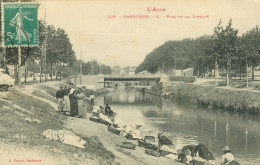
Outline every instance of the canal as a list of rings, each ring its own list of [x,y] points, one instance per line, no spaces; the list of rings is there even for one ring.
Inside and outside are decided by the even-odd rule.
[[[220,161],[222,152],[221,149],[226,145],[230,146],[235,157],[239,161],[241,165],[258,165],[260,161],[260,125],[259,116],[242,114],[232,114],[219,110],[212,110],[200,108],[191,105],[187,102],[172,101],[161,99],[163,98],[153,95],[144,93],[131,89],[122,88],[122,89],[98,97],[97,100],[100,105],[105,105],[107,102],[117,114],[117,118],[122,120],[125,124],[142,124],[142,131],[144,135],[152,135],[157,136],[157,134],[162,132],[172,140],[176,149],[181,149],[184,145],[193,144],[204,143],[214,155],[218,162]]]

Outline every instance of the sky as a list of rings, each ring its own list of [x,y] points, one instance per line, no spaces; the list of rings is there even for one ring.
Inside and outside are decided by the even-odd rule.
[[[223,21],[223,25],[226,26],[230,18],[232,18],[234,28],[238,29],[240,35],[260,24],[260,0],[162,0],[158,1],[150,0],[80,0],[43,0],[38,2],[40,3],[38,19],[45,19],[45,8],[46,10],[46,19],[47,23],[64,29],[69,36],[75,52],[78,60],[81,58],[80,52],[82,51],[82,60],[87,61],[95,59],[101,63],[112,66],[118,65],[123,66],[138,66],[144,60],[145,56],[161,45],[170,40],[181,40],[185,38],[194,38],[202,36],[206,34],[213,34],[214,27],[217,25],[220,19]],[[150,18],[122,18],[131,15],[148,15]],[[148,9],[152,10],[154,6],[157,9],[163,9],[166,11],[147,11]],[[208,16],[208,18],[193,18],[193,15],[198,16]],[[114,15],[117,18],[107,18]],[[183,16],[183,18],[178,18],[178,16]],[[189,19],[184,17],[189,15]]]

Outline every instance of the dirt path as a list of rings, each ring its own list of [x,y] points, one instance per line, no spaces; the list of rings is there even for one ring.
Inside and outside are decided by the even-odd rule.
[[[128,165],[146,164],[149,165],[157,165],[161,164],[165,165],[169,164],[170,165],[177,165],[182,164],[174,160],[171,160],[167,158],[161,157],[155,157],[145,154],[145,149],[137,146],[135,150],[131,150],[118,147],[115,145],[120,144],[124,141],[123,137],[113,134],[107,131],[107,126],[97,123],[91,121],[87,119],[73,118],[69,117],[65,126],[66,127],[73,130],[76,133],[88,136],[98,136],[103,143],[105,147],[106,148],[114,153],[116,158],[115,160],[115,164]],[[136,140],[131,142],[136,143]]]
[[[215,80],[211,78],[212,79],[206,78],[198,78],[196,82],[195,82],[191,84],[206,86],[211,86],[215,88],[225,89],[229,90],[244,91],[255,92],[259,93],[260,91],[260,90],[254,89],[254,88],[249,86],[248,88],[244,87],[245,88],[237,88],[230,86],[215,86],[214,84]],[[218,82],[225,82],[225,80],[223,79],[219,79]]]

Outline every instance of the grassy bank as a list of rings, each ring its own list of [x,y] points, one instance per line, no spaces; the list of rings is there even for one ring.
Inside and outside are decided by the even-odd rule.
[[[206,106],[209,108],[218,108],[236,112],[254,113],[259,114],[260,112],[260,92],[255,92],[243,90],[236,89],[232,89],[224,88],[220,87],[206,86],[191,84],[176,83],[172,83],[171,85],[163,89],[162,95],[170,99],[179,99],[196,104],[203,105],[201,106]]]
[[[1,113],[0,120],[0,142],[2,142],[6,145],[15,145],[15,151],[9,147],[6,147],[10,155],[20,148],[27,148],[31,150],[36,150],[44,155],[45,154],[54,155],[58,159],[66,160],[67,164],[113,164],[114,156],[111,152],[105,149],[102,144],[101,144],[92,137],[78,135],[82,138],[87,141],[85,149],[80,148],[62,143],[58,141],[53,141],[49,140],[42,135],[43,131],[47,129],[59,130],[64,129],[64,122],[66,122],[67,117],[59,113],[49,104],[37,98],[41,98],[52,101],[56,100],[50,95],[55,93],[53,89],[46,87],[47,93],[37,90],[33,90],[32,95],[26,94],[23,90],[15,89],[12,91],[1,93],[0,102],[0,109]],[[64,164],[64,161],[62,161],[55,164]],[[41,160],[44,165],[46,160]],[[39,86],[37,89],[41,89]],[[26,160],[29,157],[25,157]]]

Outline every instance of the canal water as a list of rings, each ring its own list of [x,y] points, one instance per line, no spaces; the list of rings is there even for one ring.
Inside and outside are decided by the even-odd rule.
[[[184,145],[193,144],[204,143],[214,155],[218,162],[220,161],[222,152],[221,149],[226,145],[230,146],[235,157],[239,161],[241,165],[260,165],[260,123],[259,116],[242,114],[232,114],[219,110],[212,110],[200,108],[191,105],[187,102],[181,101],[183,103],[166,100],[154,95],[144,93],[134,90],[124,88],[114,92],[106,94],[97,98],[98,103],[101,105],[108,103],[117,114],[117,118],[128,124],[142,124],[142,131],[144,135],[153,135],[157,137],[157,134],[162,132],[173,141],[176,149],[181,149]]]

